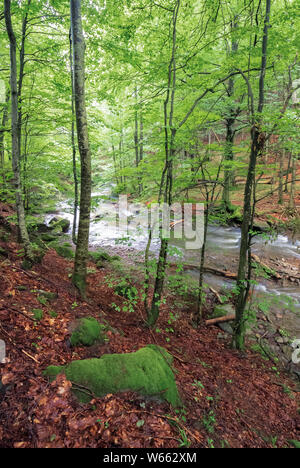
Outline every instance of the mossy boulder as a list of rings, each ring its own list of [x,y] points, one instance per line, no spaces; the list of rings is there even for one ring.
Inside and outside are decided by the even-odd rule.
[[[96,263],[99,268],[102,268],[105,263],[106,262],[110,263],[115,261],[119,261],[121,257],[117,256],[112,256],[108,254],[105,250],[101,249],[100,249],[96,252],[89,252],[90,258],[94,263]]]
[[[212,318],[219,318],[231,315],[235,315],[235,309],[233,305],[231,304],[224,304],[222,305],[217,305],[214,310],[212,316]]]
[[[57,238],[57,236],[51,233],[45,233],[41,235],[41,240],[46,243],[55,242]]]
[[[58,255],[64,258],[72,260],[75,256],[75,253],[72,248],[70,244],[65,244],[63,245],[57,245],[53,246],[56,251]]]
[[[97,320],[91,317],[80,319],[76,327],[71,336],[70,341],[71,346],[75,347],[76,346],[91,346],[97,342],[102,342],[103,344],[106,338],[105,335],[105,331],[106,327],[98,322]]]
[[[43,374],[53,379],[60,373],[64,373],[69,381],[73,382],[73,390],[75,394],[81,401],[87,402],[94,397],[102,397],[108,394],[114,394],[122,392],[131,391],[138,393],[145,396],[155,397],[161,400],[165,400],[175,407],[181,406],[181,402],[171,365],[172,365],[172,358],[164,349],[154,345],[150,345],[134,353],[128,354],[123,354],[105,355],[98,359],[75,361],[64,367],[49,366]],[[90,390],[91,396],[81,390],[80,386]]]
[[[70,222],[68,219],[60,218],[53,218],[50,223],[51,228],[55,231],[59,232],[60,231],[64,233],[66,233],[69,231],[71,223]]]
[[[253,229],[254,231],[259,232],[269,232],[270,230],[270,225],[265,221],[257,220],[254,222]]]

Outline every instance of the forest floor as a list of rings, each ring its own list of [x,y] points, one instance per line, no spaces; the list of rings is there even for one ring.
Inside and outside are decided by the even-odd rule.
[[[230,339],[217,328],[202,326],[197,330],[190,326],[191,309],[177,309],[176,298],[167,296],[158,324],[159,333],[146,329],[142,305],[138,303],[133,313],[118,312],[112,303],[122,306],[124,299],[116,295],[104,280],[110,270],[96,270],[92,263],[88,281],[88,302],[82,302],[70,281],[72,262],[59,257],[55,251],[49,250],[40,265],[36,265],[31,271],[24,271],[21,266],[20,249],[13,232],[0,245],[3,254],[0,258],[0,337],[7,345],[7,362],[0,366],[0,374],[3,386],[0,390],[0,447],[33,448],[79,447],[122,448],[233,447],[288,447],[290,440],[299,440],[300,424],[300,399],[299,386],[291,377],[250,349],[243,355],[231,349]],[[167,404],[149,400],[132,393],[109,395],[85,405],[78,402],[72,395],[69,382],[61,375],[52,383],[43,377],[43,370],[50,365],[63,365],[75,360],[101,356],[105,354],[134,352],[148,344],[157,344],[164,347],[173,355],[177,383],[185,408],[177,412]],[[75,319],[86,316],[108,322],[111,328],[108,333],[109,343],[88,348],[71,349],[69,345],[70,331]],[[41,304],[39,300],[41,291],[56,293],[55,299]],[[11,209],[0,208],[0,220],[2,227]],[[31,312],[35,309],[43,309],[43,319],[38,323]],[[178,317],[173,324],[174,333],[168,332],[170,313]],[[206,303],[206,313],[214,306],[211,297]]]

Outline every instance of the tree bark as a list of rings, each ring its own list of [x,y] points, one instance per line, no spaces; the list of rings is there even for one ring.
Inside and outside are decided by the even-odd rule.
[[[73,165],[74,194],[74,216],[72,234],[72,239],[74,244],[78,243],[77,242],[77,230],[78,218],[79,196],[79,186],[77,170],[76,150],[75,135],[75,120],[76,116],[75,109],[74,81],[73,51],[72,35],[70,30],[69,38],[70,46],[70,59],[71,81],[71,90],[72,94],[71,101],[71,111],[72,115],[71,132],[72,157]]]
[[[290,189],[289,208],[290,210],[294,210],[295,208],[295,194],[296,176],[296,159],[294,155],[292,153],[292,166],[291,170],[292,174],[291,185]]]
[[[174,113],[176,86],[176,56],[177,34],[177,23],[180,6],[180,0],[178,0],[174,9],[172,21],[173,25],[172,40],[172,53],[168,70],[168,82],[167,95],[164,104],[165,141],[165,167],[162,175],[161,186],[161,194],[164,186],[164,201],[170,208],[172,204],[173,180],[173,161],[175,154],[175,140],[177,131],[174,125]],[[166,269],[169,243],[169,239],[161,238],[161,246],[157,265],[157,269],[154,290],[151,307],[148,313],[148,324],[150,328],[154,327],[158,319],[165,279],[165,273]]]
[[[285,150],[284,149],[280,151],[280,157],[279,166],[280,164],[279,171],[279,186],[278,191],[279,189],[279,195],[278,204],[282,205],[283,203],[283,178],[285,154]]]
[[[5,167],[4,169],[5,161],[5,149],[4,142],[6,126],[8,119],[8,109],[10,97],[10,92],[8,88],[6,95],[6,98],[4,106],[1,125],[0,132],[0,160],[2,173],[3,181],[4,185],[6,183],[5,176]]]
[[[243,351],[245,347],[245,338],[246,326],[245,309],[248,297],[250,280],[249,275],[251,271],[251,255],[249,255],[251,242],[250,229],[253,218],[252,205],[252,199],[255,182],[255,173],[258,156],[262,154],[263,150],[263,134],[261,128],[261,114],[264,108],[265,98],[265,79],[267,62],[268,34],[270,23],[271,0],[266,0],[266,8],[262,49],[262,60],[259,84],[259,96],[257,113],[258,117],[255,117],[254,108],[253,92],[248,81],[248,90],[252,103],[251,107],[252,111],[251,150],[249,165],[244,197],[244,210],[241,234],[241,242],[238,277],[237,284],[239,292],[237,300],[235,330],[234,332],[233,345],[236,349]]]
[[[89,144],[87,120],[85,97],[85,45],[82,28],[81,5],[81,0],[71,0],[70,4],[71,10],[71,24],[73,51],[74,75],[74,85],[76,116],[78,144],[80,154],[81,166],[81,182],[80,213],[77,244],[73,277],[73,283],[78,289],[84,299],[86,296],[86,282],[90,224],[91,202],[91,154]]]
[[[20,171],[20,148],[19,137],[18,114],[18,93],[17,76],[16,39],[13,28],[11,18],[11,0],[4,0],[6,29],[8,34],[10,45],[10,76],[11,98],[11,111],[12,133],[12,162],[14,177],[14,182],[19,232],[21,242],[24,246],[25,254],[25,259],[29,267],[34,261],[34,257],[26,225],[25,217],[25,213],[23,201],[23,194]]]
[[[237,111],[230,105],[229,115],[226,119],[226,131],[225,154],[225,160],[224,183],[223,200],[226,211],[230,209],[230,189],[233,177],[232,176],[232,168],[230,167],[233,161],[234,157],[233,151],[234,139],[235,135],[234,126],[237,116]],[[235,91],[235,82],[233,77],[229,78],[227,93],[229,99],[233,98]],[[234,40],[232,40],[230,55],[231,55],[238,51],[238,43]],[[236,17],[231,24],[231,32],[234,32],[238,25],[237,26]]]

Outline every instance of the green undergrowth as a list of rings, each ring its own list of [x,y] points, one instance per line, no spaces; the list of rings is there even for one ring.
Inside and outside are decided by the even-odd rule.
[[[67,243],[59,244],[58,240],[53,242],[49,243],[48,246],[56,251],[58,255],[66,259],[72,260],[75,256],[75,253],[73,249],[72,250],[72,245],[69,243]]]
[[[58,374],[65,373],[68,380],[72,382],[73,386],[73,392],[80,401],[85,402],[89,401],[94,397],[102,397],[108,394],[114,394],[122,392],[131,391],[136,392],[142,395],[152,397],[169,402],[172,406],[177,407],[181,406],[181,402],[174,376],[172,368],[172,358],[166,350],[160,347],[154,345],[150,345],[134,353],[128,354],[123,354],[105,355],[98,359],[75,361],[64,367],[49,366],[43,374],[51,378],[55,379]]]

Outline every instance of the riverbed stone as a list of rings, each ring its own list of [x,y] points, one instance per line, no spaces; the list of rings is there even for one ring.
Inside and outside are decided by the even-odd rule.
[[[55,217],[49,223],[53,230],[57,230],[57,231],[61,230],[63,233],[67,233],[69,231],[71,223],[70,222],[68,219]]]
[[[253,230],[255,231],[262,232],[266,232],[270,231],[270,225],[265,221],[256,220],[253,226]]]
[[[227,322],[223,323],[219,323],[218,326],[222,331],[230,335],[233,335],[234,333],[233,327],[232,324],[234,322]]]

